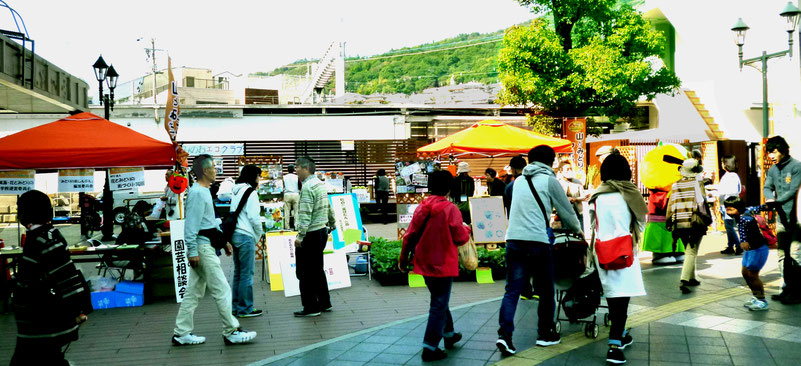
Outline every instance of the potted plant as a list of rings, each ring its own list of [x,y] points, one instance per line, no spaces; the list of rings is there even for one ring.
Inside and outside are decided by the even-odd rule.
[[[376,237],[370,237],[371,247],[371,253],[373,276],[382,286],[399,285],[404,285],[408,284],[408,278],[407,274],[401,272],[398,268],[398,259],[400,255],[402,246],[402,241],[398,240],[388,240],[384,238]]]

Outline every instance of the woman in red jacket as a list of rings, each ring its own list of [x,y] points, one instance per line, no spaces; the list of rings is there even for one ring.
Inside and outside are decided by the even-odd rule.
[[[446,198],[454,178],[448,171],[436,171],[430,175],[428,185],[430,195],[417,208],[403,240],[403,246],[399,260],[400,271],[406,272],[409,261],[410,250],[414,252],[412,263],[414,272],[424,276],[426,285],[430,292],[430,305],[428,322],[424,337],[422,357],[423,361],[433,361],[445,358],[447,354],[438,347],[440,340],[444,338],[445,348],[451,349],[462,338],[462,334],[454,332],[453,321],[448,305],[454,276],[458,276],[459,270],[457,246],[465,244],[469,239],[470,229],[463,221],[459,209]],[[412,249],[415,241],[417,243],[416,248]]]

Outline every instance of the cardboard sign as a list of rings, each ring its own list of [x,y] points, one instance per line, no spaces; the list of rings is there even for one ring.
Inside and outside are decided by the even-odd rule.
[[[0,194],[10,194],[19,195],[28,191],[35,189],[35,170],[19,170],[15,171],[0,171]]]
[[[335,229],[332,233],[333,241],[333,248],[336,250],[340,249],[347,245],[355,243],[359,240],[367,240],[364,236],[362,222],[356,194],[351,193],[349,194],[339,194],[329,195],[329,200],[334,214],[335,222]]]
[[[186,246],[184,240],[184,220],[172,220],[170,223],[170,236],[172,248],[173,269],[176,299],[176,303],[181,303],[186,293],[190,273]]]
[[[108,171],[110,175],[109,179],[110,187],[112,191],[132,189],[146,185],[145,184],[143,168],[112,168]]]
[[[469,198],[470,211],[472,220],[473,237],[476,243],[496,243],[505,242],[505,238],[507,226],[507,221],[503,204],[502,197],[498,196],[490,197],[473,197]]]
[[[299,286],[295,271],[296,261],[296,255],[294,242],[298,232],[277,232],[266,234],[266,241],[271,291],[284,291],[286,297],[295,296],[300,294]],[[350,287],[350,276],[344,251],[337,251],[323,255],[324,264],[329,290]]]
[[[94,169],[67,169],[65,170],[59,170],[58,177],[58,192],[94,192]]]
[[[294,242],[298,232],[288,231],[284,232],[265,233],[265,241],[267,256],[270,287],[272,291],[280,291],[284,290],[283,284],[283,280],[280,263],[280,259],[289,260],[294,261]]]

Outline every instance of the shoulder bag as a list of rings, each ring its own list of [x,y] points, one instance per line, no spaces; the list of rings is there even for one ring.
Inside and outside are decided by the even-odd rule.
[[[531,176],[525,176],[530,189],[540,208],[542,212],[543,217],[545,221],[546,228],[546,232],[548,236],[549,242],[552,246],[555,242],[555,236],[553,230],[550,225],[550,215],[548,215],[544,207],[544,205],[537,192],[533,185]]]
[[[626,268],[632,265],[633,261],[633,242],[631,233],[604,241],[597,238],[599,224],[597,212],[597,203],[594,203],[595,223],[595,252],[599,265],[606,270],[616,270]]]
[[[250,186],[245,192],[240,201],[235,212],[230,212],[223,218],[221,226],[224,238],[227,242],[231,242],[234,233],[238,222],[238,218],[244,207],[250,194],[255,190]]]

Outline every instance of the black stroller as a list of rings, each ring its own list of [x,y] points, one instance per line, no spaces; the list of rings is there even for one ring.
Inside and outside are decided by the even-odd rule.
[[[589,246],[585,240],[567,231],[555,230],[554,234],[556,238],[553,249],[554,271],[554,278],[557,300],[557,313],[555,327],[556,332],[561,333],[561,321],[568,321],[572,323],[583,323],[585,336],[589,338],[597,338],[600,331],[596,315],[598,308],[607,308],[600,303],[603,292],[597,272],[588,255]],[[605,326],[609,326],[609,318],[608,313],[604,313],[603,322]]]

